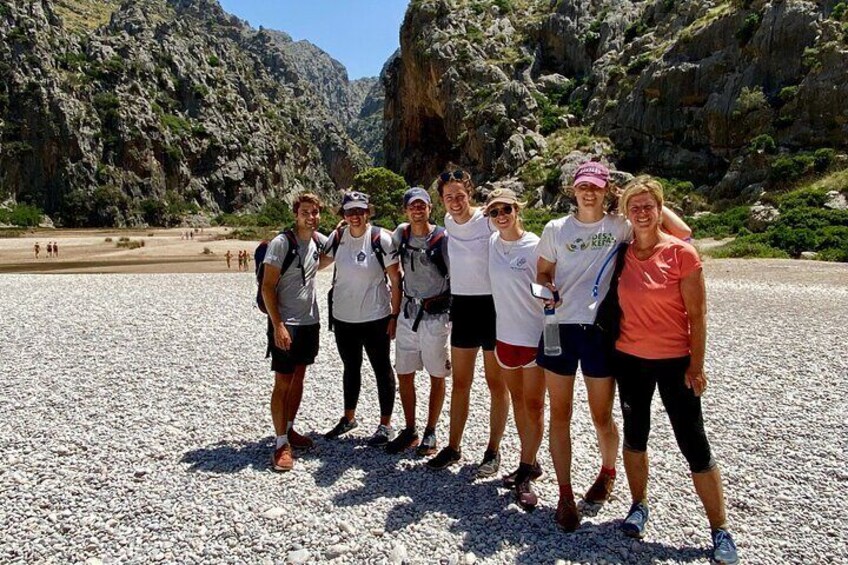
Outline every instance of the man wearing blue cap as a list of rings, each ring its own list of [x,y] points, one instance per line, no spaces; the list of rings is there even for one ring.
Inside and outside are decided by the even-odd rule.
[[[412,187],[404,193],[403,204],[409,223],[400,224],[393,234],[393,242],[403,271],[402,288],[404,297],[397,327],[395,353],[401,400],[405,416],[405,429],[385,447],[387,452],[395,454],[416,446],[418,455],[429,456],[436,452],[436,427],[445,398],[445,379],[450,373],[450,363],[448,354],[450,290],[447,266],[447,235],[444,228],[430,223],[431,199],[427,191],[419,187]],[[427,423],[420,445],[416,424],[416,396],[414,378],[417,371],[423,369],[429,373],[431,385]]]

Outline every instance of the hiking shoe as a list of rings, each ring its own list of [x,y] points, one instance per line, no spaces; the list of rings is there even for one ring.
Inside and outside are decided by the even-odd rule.
[[[323,436],[327,439],[335,439],[344,434],[345,434],[358,427],[358,423],[356,419],[350,420],[343,416],[339,421],[335,427]]]
[[[649,511],[647,505],[642,502],[634,502],[631,507],[627,516],[621,526],[623,533],[629,537],[640,539],[644,537],[646,526],[649,516]]]
[[[580,515],[574,500],[573,496],[564,496],[560,495],[557,508],[555,515],[555,520],[559,528],[567,532],[572,532],[576,530],[580,523]]]
[[[461,451],[453,449],[450,446],[446,446],[434,457],[427,462],[426,464],[429,468],[437,470],[443,469],[457,462],[461,459]]]
[[[380,424],[372,437],[368,440],[367,444],[372,447],[384,447],[393,439],[394,435],[392,427],[390,426]]]
[[[492,452],[491,450],[487,449],[484,454],[483,460],[478,467],[476,471],[476,476],[479,478],[483,478],[493,476],[498,472],[500,465],[500,456],[499,452]]]
[[[510,489],[514,489],[516,485],[516,481],[518,474],[518,468],[516,470],[502,478],[504,487]],[[540,465],[537,461],[533,466],[530,476],[530,481],[535,481],[543,475],[543,471]]]
[[[419,442],[419,437],[415,428],[405,428],[397,437],[386,445],[386,452],[390,454],[398,454],[407,449],[417,446]]]
[[[713,562],[723,565],[733,565],[739,562],[737,552],[737,548],[731,535],[725,528],[720,528],[712,532],[713,549],[712,556]]]
[[[538,498],[531,485],[531,478],[528,476],[522,481],[516,484],[515,489],[515,495],[516,501],[525,511],[531,511],[535,509],[538,503]]]
[[[291,446],[287,443],[275,450],[272,457],[273,470],[285,472],[292,470],[294,461]]]
[[[602,472],[597,477],[594,483],[586,493],[583,498],[586,503],[599,505],[608,501],[615,482],[615,476]]]
[[[435,432],[436,431],[427,429],[424,433],[422,440],[416,450],[417,455],[422,456],[430,456],[436,453],[437,442]]]
[[[287,434],[289,444],[291,445],[293,449],[306,450],[314,447],[314,442],[311,438],[304,436],[297,432],[292,427]]]

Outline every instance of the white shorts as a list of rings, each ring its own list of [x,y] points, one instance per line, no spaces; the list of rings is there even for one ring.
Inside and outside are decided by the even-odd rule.
[[[395,367],[397,374],[409,374],[424,369],[433,377],[445,377],[450,375],[451,369],[448,348],[451,325],[447,315],[426,316],[420,321],[417,332],[412,332],[413,318],[405,318],[402,313],[398,318],[395,342],[395,354],[396,360]]]

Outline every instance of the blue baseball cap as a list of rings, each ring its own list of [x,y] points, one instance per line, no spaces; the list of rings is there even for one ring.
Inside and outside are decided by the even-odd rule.
[[[403,199],[403,206],[406,207],[412,203],[419,200],[428,205],[431,205],[431,200],[427,191],[421,187],[412,187],[405,192]]]
[[[367,194],[357,191],[349,191],[344,193],[341,210],[348,210],[356,208],[369,209],[369,198]]]

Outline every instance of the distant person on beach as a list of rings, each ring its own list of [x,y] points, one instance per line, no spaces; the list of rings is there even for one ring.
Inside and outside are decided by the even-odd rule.
[[[38,241],[34,245],[34,250],[35,258],[38,259],[39,257],[41,247]]]
[[[452,167],[440,174],[436,187],[446,209],[445,224],[450,238],[451,320],[451,360],[453,375],[452,380],[449,443],[426,463],[432,469],[443,469],[461,460],[461,443],[468,416],[471,390],[478,352],[482,349],[485,378],[490,395],[489,430],[488,444],[476,471],[476,477],[494,476],[500,468],[500,446],[509,413],[509,394],[494,355],[496,340],[496,315],[488,269],[489,241],[494,229],[480,207],[471,207],[473,188],[470,173]]]
[[[244,250],[243,253],[243,258],[245,272],[249,270],[250,256],[250,255],[248,251],[249,250]]]
[[[624,465],[632,497],[631,509],[620,528],[629,536],[639,538],[644,536],[649,514],[647,498],[648,468],[647,444],[650,430],[651,407],[654,391],[658,389],[680,450],[688,463],[695,489],[705,508],[712,534],[714,562],[729,564],[738,562],[736,546],[728,530],[721,475],[705,433],[700,398],[708,385],[704,365],[706,342],[706,292],[701,260],[695,248],[660,229],[663,206],[663,189],[659,182],[650,177],[638,177],[626,185],[621,201],[623,210],[632,225],[634,238],[624,256],[624,264],[617,285],[621,311],[620,335],[615,343],[614,373],[618,386],[624,424]]]
[[[53,252],[54,258],[58,257],[59,255],[59,251],[58,242],[54,241],[53,244]]]
[[[363,351],[367,354],[376,378],[380,411],[379,425],[367,444],[374,447],[383,447],[394,438],[391,420],[395,400],[396,382],[390,359],[390,342],[394,337],[401,304],[400,272],[390,232],[369,223],[373,212],[368,195],[357,191],[349,191],[344,194],[339,212],[348,224],[330,233],[324,252],[325,262],[333,261],[335,265],[331,295],[329,299],[330,323],[343,364],[344,413],[335,427],[324,435],[328,439],[335,439],[357,427],[356,412],[361,387]]]
[[[244,253],[241,249],[238,252],[238,270],[241,271],[244,269]]]
[[[606,211],[614,201],[609,169],[600,162],[588,161],[576,169],[572,184],[565,189],[576,200],[577,212],[551,221],[544,228],[538,247],[537,282],[560,294],[560,304],[549,301],[547,305],[556,307],[555,315],[559,331],[561,350],[560,355],[545,355],[544,343],[540,343],[537,363],[544,368],[550,404],[550,449],[560,491],[555,520],[564,531],[574,531],[579,525],[580,519],[571,484],[571,424],[575,375],[579,365],[586,386],[589,407],[601,457],[601,466],[595,481],[582,498],[587,504],[600,505],[607,501],[614,487],[619,441],[619,433],[612,416],[615,387],[610,364],[614,338],[597,323],[598,307],[606,296],[612,277],[618,245],[631,239],[633,230],[625,217]],[[671,233],[687,238],[690,231],[682,220],[666,207],[663,211],[664,225]]]
[[[48,242],[47,246],[46,246],[48,258],[52,258],[53,254],[53,247],[52,242]]]
[[[230,250],[227,250],[226,254],[225,252],[225,257],[227,265],[228,271],[231,267],[231,264],[232,254]]]
[[[272,358],[271,366],[275,374],[275,383],[271,399],[271,413],[276,436],[273,463],[275,471],[289,471],[294,467],[293,449],[312,448],[313,440],[294,431],[293,424],[301,403],[306,367],[314,363],[319,347],[319,312],[315,277],[319,268],[320,256],[327,238],[317,232],[322,204],[315,194],[303,193],[294,200],[295,228],[284,231],[270,242],[263,262],[262,295],[268,315],[268,356]]]
[[[436,427],[444,404],[446,386],[445,381],[451,371],[448,352],[450,295],[447,261],[447,238],[445,228],[430,224],[431,200],[425,188],[415,187],[406,191],[403,198],[403,206],[410,223],[402,223],[393,233],[393,241],[402,270],[402,306],[397,324],[395,351],[395,366],[398,376],[401,400],[405,416],[405,428],[386,447],[387,453],[396,454],[416,446],[418,455],[430,456],[436,453]],[[416,423],[416,395],[414,379],[417,371],[424,369],[430,376],[429,403],[426,424],[420,444]]]
[[[522,205],[514,191],[507,189],[495,189],[488,195],[484,212],[497,232],[489,240],[488,268],[496,312],[497,341],[495,348],[495,357],[511,397],[514,417],[521,447],[519,467],[504,478],[504,485],[513,490],[516,503],[527,511],[537,507],[538,498],[530,483],[542,473],[536,458],[544,433],[545,381],[544,371],[536,363],[538,344],[543,328],[543,306],[531,293],[531,286],[536,280],[536,248],[540,237],[523,228],[519,214]]]

